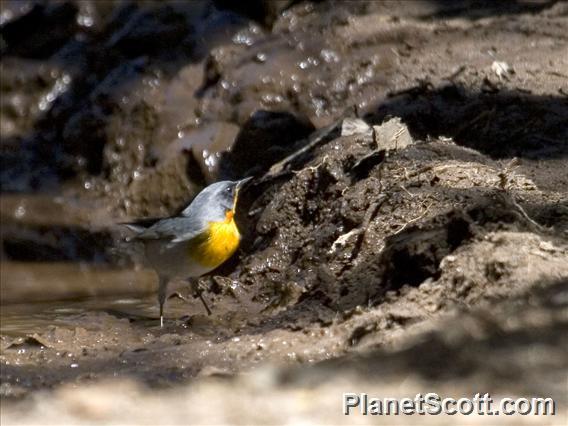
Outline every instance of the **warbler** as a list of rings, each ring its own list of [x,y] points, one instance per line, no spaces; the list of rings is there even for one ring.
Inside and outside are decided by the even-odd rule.
[[[164,306],[168,293],[168,284],[173,280],[179,278],[189,279],[201,276],[213,270],[230,258],[239,246],[241,235],[234,219],[239,191],[251,178],[236,181],[222,181],[214,183],[204,188],[178,216],[160,219],[149,227],[136,223],[124,224],[136,234],[128,240],[143,242],[147,264],[157,272],[159,279],[158,295],[160,322],[162,328],[164,323]]]

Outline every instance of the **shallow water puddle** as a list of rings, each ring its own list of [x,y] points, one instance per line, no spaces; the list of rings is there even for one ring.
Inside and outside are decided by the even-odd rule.
[[[79,326],[84,328],[101,327],[97,323],[101,319],[95,313],[104,312],[118,318],[127,318],[131,320],[153,321],[157,314],[157,304],[154,292],[156,287],[155,277],[150,270],[124,270],[76,263],[2,262],[0,266],[0,299],[1,303],[0,318],[0,333],[15,335],[44,332],[49,326],[56,326],[73,328]]]
[[[255,309],[248,304],[242,305],[243,300],[229,297],[219,304],[212,295],[206,295],[207,303],[214,311],[213,316],[207,316],[199,298],[189,296],[186,301],[175,298],[168,299],[165,310],[166,323],[163,329],[159,325],[156,276],[150,269],[114,269],[107,266],[76,263],[50,262],[0,262],[0,335],[18,337],[44,334],[55,329],[75,331],[81,329],[91,332],[124,333],[134,336],[150,333],[160,334],[179,331],[179,327],[189,327],[198,334],[215,335],[219,328],[230,329]],[[181,281],[176,288],[184,294],[185,290]]]
[[[0,267],[0,296],[1,304],[25,303],[64,300],[74,300],[87,297],[103,297],[121,295],[139,295],[146,294],[156,291],[156,279],[154,273],[150,270],[117,269],[85,263],[59,262],[1,262]]]
[[[72,329],[79,327],[87,329],[98,329],[102,327],[100,313],[105,313],[118,318],[127,318],[133,321],[139,321],[150,324],[157,325],[157,305],[155,296],[151,295],[143,298],[105,298],[97,297],[79,300],[56,301],[39,303],[2,305],[0,316],[0,335],[21,336],[37,333],[41,334],[53,326]]]

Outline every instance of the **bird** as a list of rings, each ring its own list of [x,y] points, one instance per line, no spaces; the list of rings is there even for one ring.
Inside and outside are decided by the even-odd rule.
[[[215,269],[231,257],[238,248],[242,236],[235,221],[235,215],[239,191],[252,177],[236,181],[219,181],[204,188],[181,213],[175,216],[159,219],[149,226],[146,221],[123,223],[134,235],[129,237],[126,241],[143,243],[147,265],[156,271],[159,280],[158,295],[160,326],[164,327],[164,307],[168,294],[168,284],[178,278],[193,279],[201,276]],[[202,298],[203,304],[210,313],[209,309]]]

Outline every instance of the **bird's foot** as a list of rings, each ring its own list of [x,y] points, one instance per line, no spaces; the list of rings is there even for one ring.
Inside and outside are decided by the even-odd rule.
[[[177,292],[173,292],[168,298],[168,299],[177,298],[183,300],[181,301],[189,302],[189,299],[184,296],[181,293]]]
[[[193,295],[194,298],[198,297],[202,303],[208,315],[212,315],[212,312],[205,300],[202,294],[203,290],[199,289],[196,289]],[[175,292],[168,297],[168,299],[174,298],[178,298],[182,300],[182,301],[189,302],[189,299],[184,296],[178,292]]]

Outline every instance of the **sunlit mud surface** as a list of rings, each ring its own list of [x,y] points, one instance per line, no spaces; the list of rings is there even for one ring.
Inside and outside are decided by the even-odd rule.
[[[568,4],[554,1],[524,2],[255,2],[252,9],[222,1],[205,0],[192,2],[2,1],[1,112],[0,388],[2,424],[185,423],[313,423],[340,424],[354,420],[339,415],[343,391],[406,397],[434,391],[451,397],[488,392],[495,395],[554,397],[559,406],[553,425],[566,420],[568,355],[568,104]],[[181,297],[167,300],[165,326],[159,327],[155,273],[144,267],[139,246],[125,242],[124,221],[176,214],[206,185],[214,180],[255,176],[240,198],[236,218],[244,238],[236,255],[198,284],[211,316],[186,282],[176,284]],[[420,417],[431,424],[454,424],[455,418]],[[415,418],[391,418],[394,423],[414,423]],[[358,418],[361,423],[373,423],[376,418]],[[519,424],[518,416],[502,423]]]

